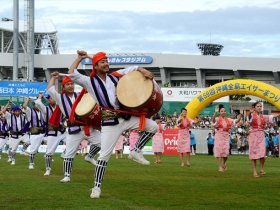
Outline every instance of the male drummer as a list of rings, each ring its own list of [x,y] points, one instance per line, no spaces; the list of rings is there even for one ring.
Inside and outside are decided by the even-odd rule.
[[[64,141],[66,138],[65,128],[63,127],[62,126],[62,117],[60,121],[59,127],[55,127],[49,124],[46,125],[47,143],[46,155],[45,159],[46,169],[44,176],[49,176],[51,171],[52,159],[53,156],[58,146],[60,141]],[[48,122],[56,106],[56,103],[49,95],[45,97],[49,104],[50,105],[46,106],[42,103],[43,93],[40,93],[37,100],[34,101],[39,110],[42,112],[45,122]]]
[[[2,156],[2,149],[3,147],[6,143],[8,139],[9,133],[8,135],[8,130],[9,126],[8,125],[5,117],[1,114],[0,117],[0,160]]]
[[[77,58],[71,66],[68,72],[73,81],[85,88],[100,106],[111,109],[111,111],[102,110],[101,147],[100,155],[96,164],[94,182],[94,187],[90,196],[92,198],[99,198],[101,193],[101,186],[104,176],[106,167],[119,136],[125,131],[138,129],[139,123],[139,117],[128,115],[123,116],[118,112],[113,111],[121,108],[116,95],[116,87],[120,77],[132,71],[140,71],[146,79],[153,79],[153,74],[140,66],[133,66],[119,70],[111,74],[108,74],[109,70],[108,58],[104,52],[99,52],[95,54],[93,58],[91,58],[85,51],[80,51]],[[153,120],[147,119],[144,127],[144,131],[136,143],[134,149],[131,150],[128,158],[144,165],[148,165],[151,163],[142,156],[141,150],[157,130],[157,125]],[[93,70],[90,77],[80,74],[76,69],[83,58],[89,58],[92,60]]]
[[[18,106],[14,106],[13,109],[13,114],[12,114],[7,111],[8,107],[10,107],[11,102],[10,100],[1,112],[0,110],[0,114],[2,114],[3,113],[10,127],[10,143],[11,153],[10,151],[11,157],[11,165],[15,165],[16,152],[19,144],[22,140],[23,142],[25,138],[28,137],[28,134],[26,134],[27,129],[24,129],[27,122],[26,121],[25,117],[21,115],[21,110]]]
[[[89,133],[83,129],[88,128],[78,123],[71,123],[68,121],[71,111],[73,103],[78,95],[74,90],[74,84],[72,80],[67,76],[63,79],[62,84],[63,90],[60,95],[55,89],[54,84],[59,75],[52,74],[52,78],[49,82],[47,89],[48,94],[55,100],[58,105],[54,111],[50,120],[49,119],[49,124],[54,125],[52,126],[58,127],[61,116],[61,111],[65,119],[67,124],[66,133],[66,151],[64,155],[64,164],[63,162],[64,178],[59,182],[69,182],[75,155],[82,140],[87,140],[92,143],[89,154],[90,160],[93,164],[94,161],[93,158],[100,150],[100,139],[101,141],[100,131],[94,129],[90,127],[89,129]],[[85,158],[86,162],[89,160]]]
[[[23,106],[23,110],[25,111],[27,119],[30,123],[30,129],[29,127],[30,137],[30,145],[29,164],[29,169],[34,169],[34,162],[35,156],[42,142],[45,135],[45,124],[43,116],[41,112],[35,104],[34,102],[33,104],[34,106],[31,110],[28,106],[28,102],[32,99],[28,97],[24,103]]]

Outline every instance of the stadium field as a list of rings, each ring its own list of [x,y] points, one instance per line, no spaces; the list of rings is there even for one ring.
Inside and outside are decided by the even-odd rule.
[[[153,155],[144,155],[151,162],[151,166],[144,166],[129,160],[126,155],[121,159],[116,160],[113,154],[108,164],[102,188],[101,198],[91,200],[90,195],[93,184],[94,167],[85,161],[81,155],[76,155],[70,183],[62,183],[58,182],[63,178],[62,161],[59,155],[55,155],[50,177],[44,177],[45,169],[43,154],[37,154],[35,158],[35,170],[28,170],[28,157],[17,154],[16,165],[12,166],[7,161],[7,155],[3,154],[0,163],[0,210],[29,209],[53,209],[57,210],[68,209],[101,209],[108,210],[112,209],[131,210],[192,209],[196,210],[203,209],[211,210],[226,209],[279,209],[280,201],[280,158],[266,157],[265,169],[267,174],[254,179],[252,172],[251,164],[247,155],[230,155],[228,162],[228,170],[222,173],[218,171],[217,161],[213,156],[203,155],[191,156],[191,166],[180,167],[179,155],[163,155],[161,164],[155,164]]]

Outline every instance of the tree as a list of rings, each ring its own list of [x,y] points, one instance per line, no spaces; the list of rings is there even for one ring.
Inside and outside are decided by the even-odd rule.
[[[248,95],[242,94],[236,94],[234,95],[230,95],[230,100],[237,100],[246,101],[250,101],[251,99]],[[232,77],[230,80],[234,80],[239,79],[239,78]],[[243,79],[249,79],[246,77],[242,77],[244,78],[240,78]]]

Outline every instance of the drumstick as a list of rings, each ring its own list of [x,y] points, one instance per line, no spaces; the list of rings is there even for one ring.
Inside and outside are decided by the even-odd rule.
[[[9,101],[15,106],[17,106],[13,101]]]
[[[59,73],[59,76],[68,76],[70,74]],[[55,72],[54,72],[50,74],[52,75],[50,76],[53,76]]]
[[[84,51],[77,50],[77,54],[81,56],[86,55],[86,52]]]
[[[44,93],[40,92],[38,93],[43,95],[42,96],[47,102],[48,100],[44,95]]]

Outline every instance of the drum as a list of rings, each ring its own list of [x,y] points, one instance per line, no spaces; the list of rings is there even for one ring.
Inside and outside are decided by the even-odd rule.
[[[160,109],[162,105],[163,101],[163,95],[161,90],[157,83],[154,80],[146,79],[143,76],[139,71],[133,71],[123,76],[118,83],[117,88],[117,96],[119,101],[124,108],[128,111],[137,113],[146,112],[146,117],[148,118],[152,116],[157,113]]]
[[[87,93],[82,96],[82,97],[75,110],[76,115],[84,122],[89,125],[96,129],[101,129],[101,119],[100,108],[99,106],[89,93]]]

